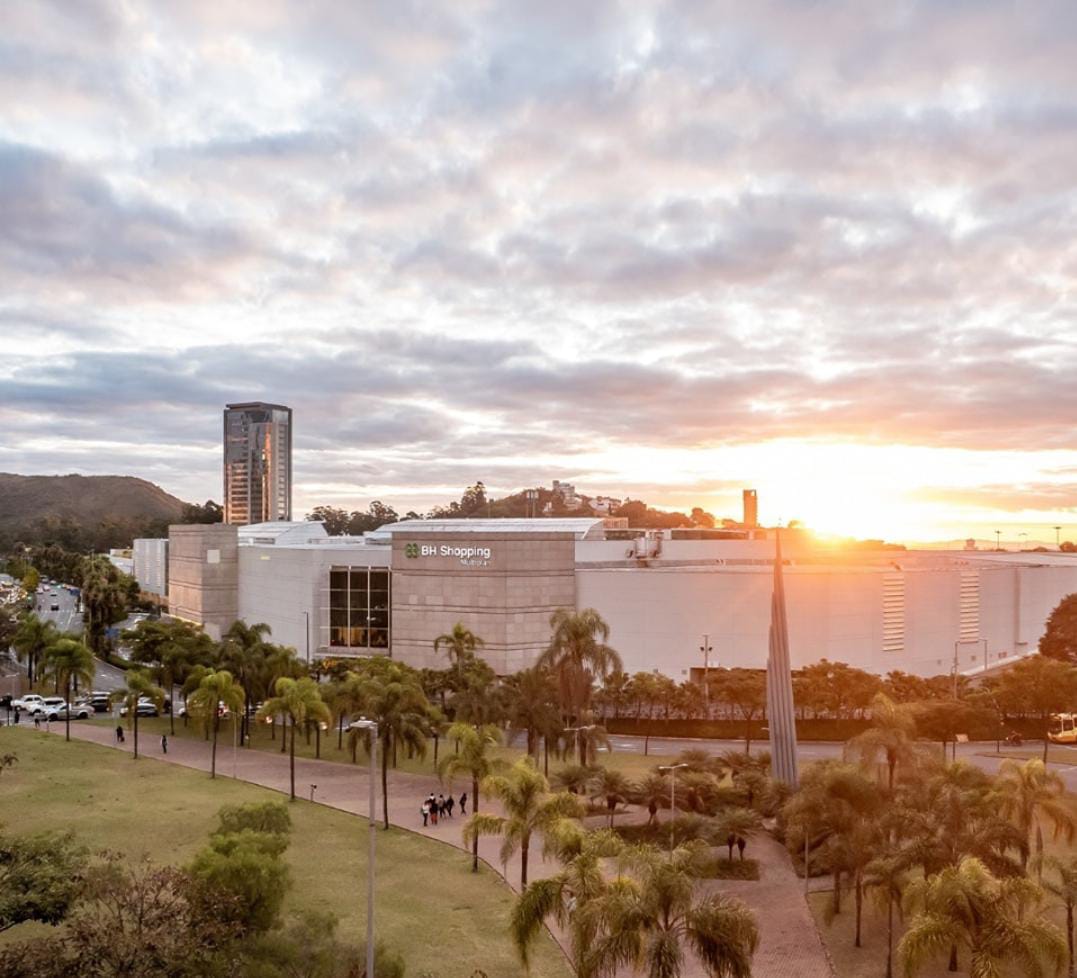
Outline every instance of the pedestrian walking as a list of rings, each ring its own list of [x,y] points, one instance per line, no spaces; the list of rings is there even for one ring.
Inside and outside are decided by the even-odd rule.
[[[450,818],[453,816],[453,811],[455,804],[454,798],[451,794],[446,800],[445,804],[447,813]]]
[[[438,795],[437,803],[439,814],[440,816],[444,817],[446,813],[444,796],[441,794]]]
[[[123,742],[123,730],[122,725],[118,725],[115,729],[115,733],[116,743],[118,744]]]
[[[161,744],[162,754],[167,755],[168,751],[168,742],[166,734],[162,734],[161,739]]]
[[[40,729],[40,714],[34,714],[34,725],[35,729]]]
[[[422,804],[420,809],[423,821],[423,827],[427,827],[430,814],[430,807],[428,801],[424,801]]]
[[[435,802],[430,809],[430,815],[432,827],[438,825],[438,808]]]
[[[468,799],[468,795],[465,791],[461,796],[460,801],[460,811],[461,815],[466,815],[466,808]]]

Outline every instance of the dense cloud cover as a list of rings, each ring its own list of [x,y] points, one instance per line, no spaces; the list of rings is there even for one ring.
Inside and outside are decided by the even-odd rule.
[[[927,526],[1072,519],[1077,500],[1077,292],[1077,4],[975,0],[882,4],[764,0],[748,3],[370,3],[305,0],[146,2],[7,0],[0,10],[0,471],[141,474],[188,498],[219,497],[220,409],[226,400],[267,398],[296,408],[298,508],[321,501],[356,506],[374,496],[421,507],[480,477],[497,491],[557,478],[679,506],[697,501],[732,514],[737,485],[760,486],[765,517],[828,517],[785,482],[812,483],[821,497],[843,476],[862,494],[885,475],[892,505],[947,507],[961,518],[916,517]],[[909,513],[882,531],[914,533]]]

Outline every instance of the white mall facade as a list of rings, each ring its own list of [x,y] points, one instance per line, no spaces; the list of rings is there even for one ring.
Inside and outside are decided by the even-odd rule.
[[[704,635],[710,648],[708,666],[764,668],[767,654],[774,548],[772,531],[751,530],[727,539],[697,531],[661,531],[639,534],[609,527],[603,519],[407,520],[356,538],[328,537],[320,524],[308,522],[172,528],[169,586],[173,614],[201,623],[215,635],[236,619],[270,624],[273,641],[294,647],[302,658],[387,654],[415,666],[445,666],[444,656],[433,653],[433,640],[459,621],[485,639],[484,655],[502,675],[531,665],[549,640],[549,615],[558,608],[595,608],[611,626],[610,644],[620,653],[627,671],[658,671],[679,681],[697,675],[704,665]],[[1077,587],[1077,554],[972,551],[834,551],[795,537],[782,538],[792,663],[796,668],[827,657],[882,675],[895,669],[926,676],[949,672],[956,660],[960,672],[972,674],[1034,652],[1051,610]]]

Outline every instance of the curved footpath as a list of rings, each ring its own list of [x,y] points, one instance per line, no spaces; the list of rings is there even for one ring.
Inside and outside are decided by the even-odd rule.
[[[751,845],[751,855],[759,861],[761,881],[714,881],[707,884],[712,890],[741,898],[755,912],[760,932],[760,946],[753,965],[753,978],[834,978],[834,974],[803,895],[803,882],[796,876],[784,848],[768,836],[762,836]],[[296,758],[296,794],[308,799],[311,785],[316,785],[315,802],[365,817],[368,810],[368,765]],[[461,830],[464,819],[458,815],[424,828],[419,810],[425,796],[446,790],[435,776],[389,771],[389,821],[395,826],[462,849]],[[289,791],[289,763],[287,754],[242,748],[235,752],[238,779],[285,793]],[[205,741],[177,738],[170,739],[168,755],[161,754],[157,737],[140,738],[143,757],[209,772],[211,750]],[[499,839],[487,837],[480,840],[479,855],[505,879],[518,892],[520,869],[518,854],[502,868],[499,857]],[[134,750],[130,740],[117,746],[112,727],[79,723],[71,725],[71,737],[128,752]],[[540,845],[532,844],[529,865],[531,879],[556,873],[558,864],[543,859]],[[232,777],[233,747],[218,745],[217,777]],[[683,978],[704,978],[703,969],[690,959]],[[453,786],[456,797],[471,786],[457,781]],[[52,731],[62,737],[63,725]],[[492,809],[483,799],[482,810]],[[381,818],[380,782],[378,812]]]

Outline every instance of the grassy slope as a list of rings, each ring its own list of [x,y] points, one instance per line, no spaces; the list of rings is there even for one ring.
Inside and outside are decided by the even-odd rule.
[[[116,849],[135,857],[144,853],[161,862],[182,863],[201,847],[215,823],[215,811],[223,804],[281,798],[269,790],[225,779],[212,782],[200,773],[146,759],[135,762],[128,756],[88,743],[70,742],[24,729],[0,728],[0,753],[16,752],[19,765],[0,776],[3,803],[0,818],[9,832],[68,828],[91,847]],[[404,955],[411,978],[428,971],[439,978],[464,978],[480,967],[493,978],[521,975],[506,933],[511,894],[498,876],[488,870],[472,875],[459,851],[396,829],[378,835],[378,934]],[[288,855],[294,881],[287,907],[331,910],[341,918],[341,934],[359,942],[365,932],[366,820],[300,800],[290,807],[294,828]],[[569,968],[553,941],[546,937],[538,948],[532,974],[546,978],[568,978]],[[31,933],[24,924],[3,936],[14,941]]]

